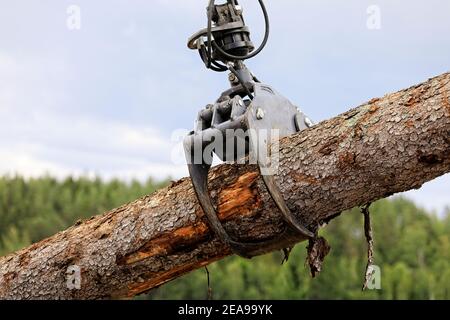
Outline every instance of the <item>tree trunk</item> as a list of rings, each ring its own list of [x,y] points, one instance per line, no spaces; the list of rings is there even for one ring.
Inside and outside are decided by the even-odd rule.
[[[413,87],[369,102],[340,116],[322,123],[308,130],[282,140],[280,146],[280,168],[277,181],[290,208],[311,229],[329,222],[343,211],[396,193],[418,188],[424,183],[450,171],[450,72]],[[0,259],[0,299],[101,299],[133,297],[231,254],[230,250],[211,233],[193,190],[189,179],[182,179],[169,187],[105,214],[80,223],[67,230],[18,252]],[[235,238],[246,241],[274,238],[283,230],[283,223],[276,207],[267,191],[255,166],[221,165],[210,173],[210,189],[221,219],[229,233]],[[266,248],[267,252],[293,245],[305,239],[297,238],[281,240],[276,247]],[[74,281],[79,270],[81,283]]]

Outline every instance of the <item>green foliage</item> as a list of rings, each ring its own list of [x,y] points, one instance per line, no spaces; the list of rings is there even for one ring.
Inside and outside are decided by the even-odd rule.
[[[233,257],[209,266],[214,299],[435,299],[450,299],[450,209],[443,218],[438,218],[415,206],[411,201],[397,198],[392,200],[383,200],[374,204],[371,209],[376,243],[375,263],[381,268],[382,290],[361,292],[366,262],[366,245],[364,237],[362,215],[355,209],[330,223],[322,233],[332,246],[332,251],[325,261],[323,273],[313,280],[304,264],[306,256],[305,244],[301,244],[294,250],[288,263],[281,267],[282,256],[279,252],[249,261]],[[127,183],[115,180],[108,182],[83,178],[60,181],[49,177],[28,180],[18,177],[0,178],[0,255],[10,253],[47,237],[74,224],[77,220],[91,217],[150,193],[163,186],[150,180],[143,184],[137,182]],[[198,270],[153,291],[139,299],[207,299],[207,280],[205,270]]]
[[[89,218],[151,193],[163,186],[166,183],[156,183],[150,179],[146,183],[142,184],[135,181],[129,184],[116,180],[104,182],[99,179],[92,180],[85,178],[74,179],[70,178],[60,181],[49,177],[26,180],[20,177],[6,177],[0,179],[0,255],[4,255],[46,238],[74,224],[77,220]]]

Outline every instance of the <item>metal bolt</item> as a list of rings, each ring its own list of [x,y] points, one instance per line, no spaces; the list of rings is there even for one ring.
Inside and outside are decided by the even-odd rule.
[[[237,80],[237,78],[234,73],[230,73],[229,76],[229,80],[231,83],[235,83]]]
[[[265,115],[265,111],[263,109],[259,108],[257,108],[256,113],[256,117],[259,121],[260,120],[264,119]]]
[[[304,121],[307,127],[310,128],[313,126],[314,126],[314,124],[310,118],[307,117],[306,116]]]

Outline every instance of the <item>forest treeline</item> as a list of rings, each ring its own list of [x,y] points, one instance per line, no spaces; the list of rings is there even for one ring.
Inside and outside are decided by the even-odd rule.
[[[323,272],[313,281],[305,264],[305,243],[298,245],[287,264],[281,266],[282,255],[278,252],[249,261],[234,257],[224,260],[209,267],[213,299],[450,299],[450,210],[441,218],[417,207],[413,202],[402,198],[377,201],[371,208],[376,246],[375,261],[381,270],[381,290],[361,291],[366,263],[366,244],[364,239],[362,215],[357,208],[344,214],[321,232],[329,242],[332,248],[330,255],[326,258]],[[99,179],[69,178],[62,181],[48,177],[27,180],[20,177],[0,177],[0,256],[28,246],[72,225],[79,219],[85,219],[104,212],[152,192],[164,186],[164,182],[158,183],[150,179],[144,183],[135,182],[127,183],[116,180],[105,182]],[[140,299],[206,299],[208,294],[206,270],[199,270],[149,293]]]

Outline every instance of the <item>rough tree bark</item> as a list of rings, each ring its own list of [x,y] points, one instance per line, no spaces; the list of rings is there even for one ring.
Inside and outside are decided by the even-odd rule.
[[[425,183],[450,171],[450,74],[446,73],[417,86],[369,102],[340,116],[322,123],[309,130],[282,140],[280,152],[280,170],[277,181],[290,208],[311,228],[330,221],[344,210],[404,191],[421,187]],[[184,179],[160,191],[105,214],[80,223],[63,232],[23,250],[0,259],[0,299],[92,299],[132,297],[161,285],[184,274],[230,255],[230,250],[211,234],[196,198],[189,179]],[[213,170],[210,177],[212,194],[222,221],[232,236],[247,241],[276,237],[283,227],[277,209],[266,191],[257,169],[252,166],[223,165]],[[79,266],[81,273],[81,289],[69,289],[67,285],[67,271],[70,266]],[[266,248],[269,252],[297,243],[305,239],[294,238],[279,242],[278,248]]]

